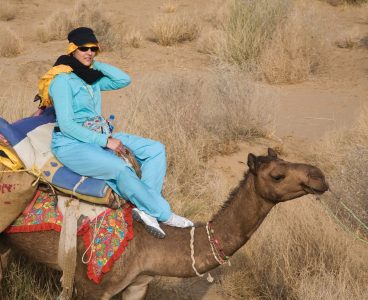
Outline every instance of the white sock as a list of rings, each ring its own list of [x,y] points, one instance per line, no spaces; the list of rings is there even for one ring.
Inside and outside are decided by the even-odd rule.
[[[172,214],[168,220],[164,222],[163,223],[170,226],[182,228],[190,227],[194,226],[193,222],[192,222],[186,218],[182,217],[173,213]]]

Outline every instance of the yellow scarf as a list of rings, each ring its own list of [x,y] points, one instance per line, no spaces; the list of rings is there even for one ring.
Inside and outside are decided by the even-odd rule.
[[[40,96],[41,100],[39,106],[40,107],[48,107],[53,105],[51,97],[49,95],[48,90],[51,83],[55,76],[56,76],[61,73],[70,73],[74,70],[69,66],[65,65],[58,65],[50,69],[47,73],[42,76],[38,83],[38,95]],[[78,47],[78,46],[73,43],[69,43],[68,47],[67,48],[67,55],[69,55],[75,51]],[[89,43],[82,46],[89,47],[99,47],[99,45],[94,43]],[[100,50],[96,52],[96,56],[98,54]]]

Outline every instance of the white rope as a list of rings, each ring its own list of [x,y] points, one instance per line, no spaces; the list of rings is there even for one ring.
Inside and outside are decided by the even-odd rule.
[[[195,266],[194,249],[194,235],[195,227],[192,227],[190,232],[191,236],[190,245],[191,251],[192,267],[195,272],[197,276],[202,277],[204,276],[204,274],[200,274],[197,270]]]
[[[90,254],[87,261],[85,261],[85,256],[90,248],[91,248],[97,235],[98,235],[100,228],[104,220],[106,213],[107,209],[105,209],[104,212],[103,216],[99,225],[97,229],[97,217],[95,218],[96,222],[95,220],[93,235],[91,241],[89,245],[86,249],[82,256],[82,263],[87,264],[91,261],[94,250],[95,249],[91,249]]]
[[[192,267],[198,277],[202,277],[205,275],[198,272],[195,266],[194,249],[194,235],[195,227],[192,227],[190,233],[191,237],[190,244],[191,251]],[[210,273],[208,273],[207,280],[208,282],[212,283],[214,280]]]
[[[208,222],[206,225],[206,230],[210,246],[211,246],[212,253],[217,262],[221,265],[224,263],[220,261],[217,256],[215,252],[214,246],[212,245],[210,237],[209,229],[208,226]]]

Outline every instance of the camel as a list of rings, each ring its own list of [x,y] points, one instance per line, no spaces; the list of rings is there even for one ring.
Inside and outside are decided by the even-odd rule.
[[[82,241],[78,240],[78,264],[76,270],[75,285],[77,292],[77,299],[109,299],[115,295],[121,293],[122,299],[135,300],[144,299],[150,282],[156,275],[185,278],[197,276],[192,266],[191,249],[190,244],[193,243],[193,255],[196,271],[203,274],[219,266],[219,262],[215,259],[205,225],[197,225],[194,232],[190,228],[180,229],[162,225],[167,235],[164,239],[160,240],[153,237],[146,231],[141,223],[134,222],[134,238],[129,244],[122,256],[116,261],[111,271],[104,275],[102,282],[98,285],[89,280],[86,275],[86,267],[81,261],[81,254],[85,250]],[[213,217],[211,223],[215,238],[221,242],[224,254],[230,257],[247,242],[261,224],[272,208],[277,204],[309,194],[321,194],[328,190],[328,185],[322,172],[316,167],[306,164],[288,162],[278,158],[274,150],[268,149],[268,156],[256,156],[250,153],[247,162],[249,169],[244,175],[237,188],[232,191],[223,206]],[[48,265],[53,268],[60,269],[57,265],[57,255],[59,234],[53,230],[45,232],[19,233],[6,235],[6,241],[10,247],[20,251],[34,260]],[[194,235],[191,241],[191,230]]]

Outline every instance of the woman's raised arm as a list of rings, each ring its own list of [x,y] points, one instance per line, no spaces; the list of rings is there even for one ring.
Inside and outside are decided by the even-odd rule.
[[[104,63],[96,61],[93,64],[93,68],[102,72],[105,76],[98,81],[99,86],[102,91],[109,90],[114,90],[122,88],[130,84],[131,80],[130,76],[126,74],[126,73],[115,67],[111,65]]]

